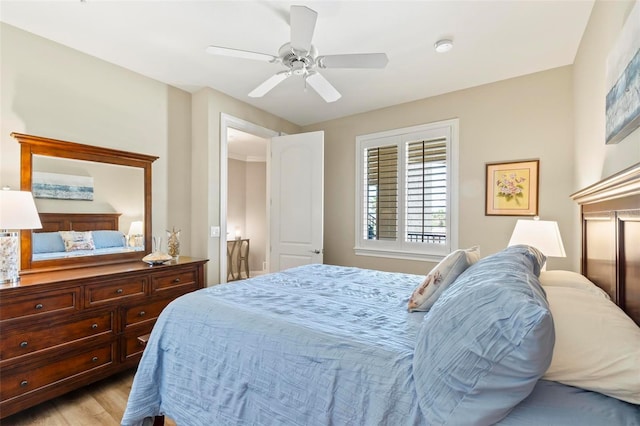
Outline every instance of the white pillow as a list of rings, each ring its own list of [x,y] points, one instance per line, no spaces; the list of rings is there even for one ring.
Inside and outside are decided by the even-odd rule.
[[[577,288],[589,291],[598,296],[610,299],[610,296],[603,290],[583,275],[572,271],[560,270],[551,270],[549,271],[541,271],[539,278],[541,285],[545,287],[555,286],[558,287],[566,287]]]
[[[556,338],[551,365],[542,378],[594,391],[636,404],[640,404],[640,328],[614,303],[585,289],[552,286],[545,289],[553,318]]]
[[[468,249],[458,249],[448,255],[433,268],[422,283],[413,291],[408,303],[408,308],[409,312],[416,311],[428,311],[443,291],[463,272],[470,266],[479,260],[480,256],[479,247],[475,246]]]
[[[78,232],[76,231],[59,231],[64,243],[65,251],[88,250],[94,250],[95,247],[91,231]]]

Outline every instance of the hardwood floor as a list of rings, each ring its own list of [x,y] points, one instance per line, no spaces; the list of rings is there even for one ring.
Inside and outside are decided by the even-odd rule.
[[[88,386],[79,389],[16,414],[0,420],[1,426],[111,426],[119,425],[125,409],[135,370],[129,370]],[[176,426],[175,421],[165,418],[165,426]]]

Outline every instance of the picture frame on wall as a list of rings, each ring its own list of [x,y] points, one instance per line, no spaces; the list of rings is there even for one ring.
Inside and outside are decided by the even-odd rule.
[[[493,163],[486,164],[486,184],[485,215],[490,216],[494,215],[501,216],[538,216],[538,210],[539,160],[533,160]]]
[[[640,0],[636,0],[635,4],[614,44],[611,49],[607,58],[606,82],[607,92],[606,97],[605,144],[616,144],[640,127]]]

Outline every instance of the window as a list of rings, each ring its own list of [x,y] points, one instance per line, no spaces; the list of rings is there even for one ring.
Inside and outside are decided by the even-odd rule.
[[[448,121],[356,137],[357,161],[357,180],[358,196],[356,224],[356,254],[413,259],[426,259],[437,260],[457,247],[457,197],[456,193],[457,159],[457,119]]]

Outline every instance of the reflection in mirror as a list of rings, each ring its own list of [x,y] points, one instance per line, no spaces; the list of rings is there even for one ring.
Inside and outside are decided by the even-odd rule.
[[[12,135],[21,144],[20,157],[20,189],[33,192],[43,228],[37,232],[21,231],[20,248],[20,263],[22,273],[141,260],[151,246],[151,193],[151,164],[159,157],[17,133]],[[129,236],[130,229],[140,228],[139,223],[143,231],[136,231],[136,236]]]
[[[142,168],[80,160],[34,155],[32,166],[32,192],[44,226],[32,235],[32,261],[118,253],[133,251],[144,251],[144,242],[142,225],[144,218],[144,174]],[[128,235],[133,222],[141,228],[134,237]],[[64,231],[75,231],[73,235]]]

